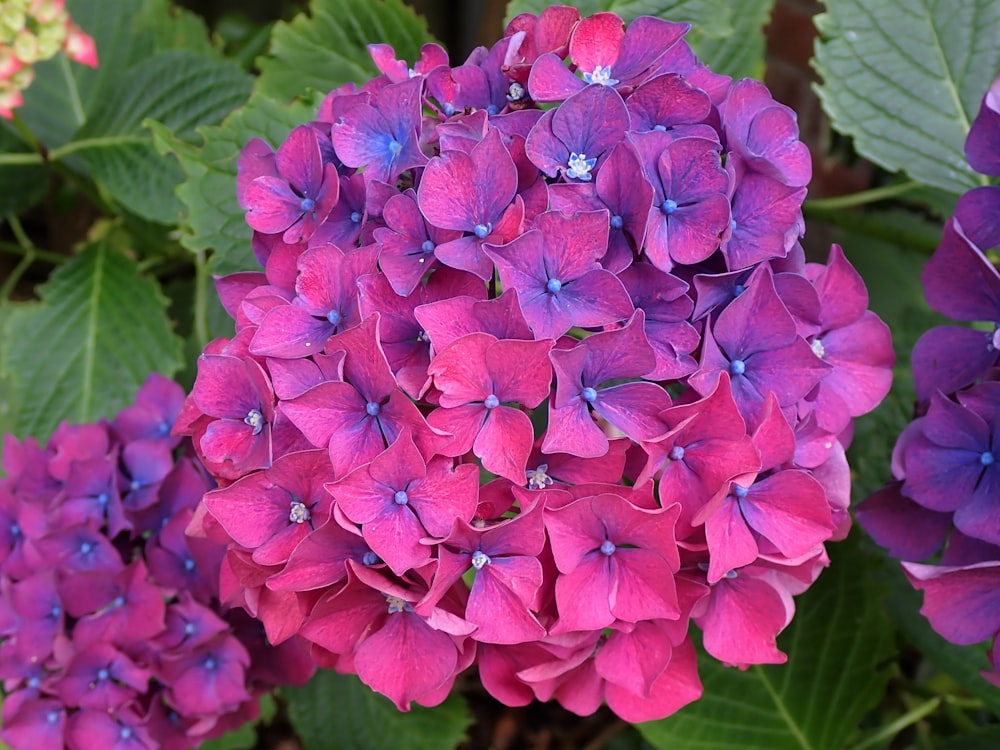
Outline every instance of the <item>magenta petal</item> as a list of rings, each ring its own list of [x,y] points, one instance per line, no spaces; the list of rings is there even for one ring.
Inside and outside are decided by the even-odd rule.
[[[835,528],[823,487],[807,472],[796,470],[785,470],[776,473],[753,485],[745,497],[739,503],[748,525],[776,546],[784,556],[790,559],[802,556],[820,547],[832,534]]]
[[[586,84],[569,70],[560,58],[550,52],[538,57],[532,64],[527,87],[532,99],[540,102],[559,101],[565,99],[583,88]]]
[[[676,619],[680,614],[672,570],[659,552],[648,549],[621,547],[611,555],[611,576],[612,584],[610,593],[611,609],[616,618],[628,622],[637,622],[650,619]]]
[[[704,633],[704,647],[711,655],[725,663],[736,665],[783,663],[788,659],[776,646],[776,636],[787,624],[791,605],[790,596],[784,595],[760,578],[739,574],[734,578],[723,578],[713,588],[707,612],[697,620]]]
[[[609,439],[591,417],[585,402],[577,398],[577,401],[556,409],[551,401],[549,406],[548,425],[542,444],[542,453],[565,453],[584,458],[604,456],[609,450]]]
[[[305,310],[295,305],[281,305],[272,309],[266,314],[250,343],[250,352],[256,356],[288,358],[306,357],[313,353],[322,352],[324,344],[335,329],[327,320],[315,317]]]
[[[992,334],[977,329],[955,326],[937,326],[925,332],[914,345],[912,356],[913,375],[918,398],[922,400],[927,399],[938,389],[946,393],[954,392],[976,381],[996,362],[998,354],[992,346]]]
[[[996,321],[1000,316],[1000,274],[979,249],[972,245],[952,219],[945,224],[940,244],[925,266],[921,276],[925,287],[927,302],[934,309],[951,318],[962,321]]]
[[[526,466],[533,442],[533,429],[529,417],[520,410],[505,406],[500,406],[490,411],[473,445],[473,452],[482,459],[484,468],[493,473],[519,483],[524,481]]]
[[[981,173],[993,176],[1000,175],[1000,152],[996,145],[1000,137],[1000,78],[994,80],[988,91],[984,94],[978,114],[971,128],[965,144],[965,153],[972,168]]]
[[[470,594],[466,612],[466,620],[479,626],[472,636],[478,641],[490,643],[513,644],[535,641],[543,637],[546,631],[527,607],[526,601],[542,583],[542,567],[536,559],[523,556],[511,557],[497,557],[477,572]]]
[[[283,232],[302,216],[301,198],[293,193],[287,182],[279,177],[261,176],[249,184],[244,194],[247,206],[246,219],[251,228],[266,234],[277,234]]]
[[[666,432],[666,425],[658,417],[659,413],[671,406],[670,396],[662,387],[654,383],[637,382],[624,384],[600,390],[597,399],[593,405],[595,411],[612,425],[634,441],[649,440]]]
[[[646,621],[638,623],[630,633],[612,631],[607,640],[595,656],[595,667],[600,675],[607,681],[624,687],[639,696],[648,697],[654,683],[670,662],[673,650],[669,630],[663,626],[663,621]]]
[[[710,552],[709,569],[706,577],[709,584],[714,584],[730,572],[750,564],[757,559],[759,552],[758,547],[742,514],[739,503],[729,494],[713,502],[715,508],[705,520],[705,534]]]
[[[989,562],[965,567],[953,568],[913,563],[903,563],[904,570],[914,587],[924,592],[924,602],[920,611],[930,622],[932,627],[951,642],[963,645],[975,644],[992,637],[1000,630],[1000,601],[998,597],[1000,577],[1000,564]]]
[[[940,549],[951,527],[952,514],[928,510],[902,495],[900,491],[901,482],[895,482],[868,497],[855,512],[856,519],[870,536],[880,545],[887,548],[892,557],[908,561],[919,561],[925,559]]]
[[[563,574],[556,578],[556,599],[559,611],[559,619],[553,633],[561,633],[589,630],[598,630],[612,624],[616,617],[612,614],[610,598],[612,585],[612,576],[606,556],[595,551],[587,556],[587,559],[570,573]]]
[[[409,710],[411,701],[419,699],[445,682],[453,675],[457,662],[457,649],[451,637],[446,633],[432,629],[416,614],[409,612],[398,612],[388,617],[384,626],[363,641],[354,656],[354,666],[363,682],[373,689],[388,696],[401,711]]]

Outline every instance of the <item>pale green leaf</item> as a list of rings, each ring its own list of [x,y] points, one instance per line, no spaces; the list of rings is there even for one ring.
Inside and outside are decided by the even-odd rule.
[[[130,401],[152,370],[170,376],[180,367],[180,343],[165,315],[166,301],[156,281],[139,275],[135,262],[109,247],[103,240],[90,245],[82,254],[57,269],[38,291],[40,301],[11,305],[0,338],[0,382],[5,390],[0,399],[10,411],[4,416],[4,425],[20,437],[32,435],[43,442],[60,421],[86,422],[113,415]]]
[[[963,144],[983,95],[1000,66],[1000,4],[993,0],[826,0],[827,12],[815,18],[822,37],[817,44],[815,66],[824,81],[817,89],[823,106],[837,130],[853,137],[857,152],[891,171],[904,170],[914,179],[958,194],[982,182],[966,163]]]
[[[735,79],[750,77],[762,79],[764,75],[766,40],[763,30],[769,21],[775,0],[745,0],[734,5],[730,19],[734,31],[723,35],[715,34],[709,26],[709,34],[701,24],[693,27],[687,37],[698,58],[715,72],[731,76]]]
[[[311,89],[324,94],[347,82],[363,83],[378,74],[366,47],[370,43],[386,43],[393,47],[398,58],[412,62],[419,58],[420,46],[434,40],[427,30],[425,21],[401,0],[312,0],[308,15],[302,13],[290,22],[277,24],[272,33],[272,42],[269,54],[256,61],[261,72],[258,82],[258,91],[276,100],[287,102]]]
[[[639,16],[648,15],[676,22],[688,22],[698,29],[703,38],[722,38],[734,33],[732,21],[734,4],[723,0],[583,0],[571,4],[580,11],[581,16],[588,16],[598,12],[609,11],[617,14],[627,23]],[[548,6],[568,3],[541,0],[512,0],[508,6],[505,24],[520,13],[533,13],[538,14]]]
[[[452,750],[462,742],[472,719],[464,699],[454,692],[440,705],[429,709],[414,704],[410,712],[402,713],[386,698],[373,692],[355,676],[338,674],[331,670],[320,670],[306,686],[287,688],[284,693],[288,700],[289,719],[304,743],[305,750],[325,750],[334,746],[339,750]]]
[[[254,95],[246,105],[233,113],[219,126],[201,127],[197,129],[204,142],[202,146],[194,146],[176,137],[169,129],[153,121],[146,123],[153,133],[156,147],[161,153],[174,153],[179,160],[186,178],[176,191],[183,207],[181,245],[195,252],[212,250],[211,267],[214,273],[224,274],[242,270],[260,270],[251,248],[252,232],[245,222],[244,214],[236,199],[236,163],[241,150],[253,137],[261,138],[277,149],[294,127],[313,118],[317,106],[311,102],[296,102],[290,105],[279,104],[262,95]]]
[[[704,686],[704,696],[667,719],[637,725],[648,741],[661,750],[841,750],[856,733],[861,717],[882,699],[890,674],[889,666],[894,650],[892,629],[881,607],[882,591],[865,573],[869,561],[851,540],[831,546],[831,565],[809,591],[797,598],[795,619],[777,643],[789,656],[785,665],[752,666],[745,671],[724,667],[710,658],[701,658],[699,666]]]
[[[82,155],[93,177],[124,207],[145,218],[167,224],[176,223],[180,208],[173,193],[174,187],[182,181],[183,175],[178,164],[155,153],[151,135],[141,124],[148,118],[157,120],[182,138],[194,136],[196,126],[218,123],[250,95],[251,79],[236,65],[186,50],[174,50],[159,53],[134,66],[129,73],[107,96],[70,143],[57,153]]]

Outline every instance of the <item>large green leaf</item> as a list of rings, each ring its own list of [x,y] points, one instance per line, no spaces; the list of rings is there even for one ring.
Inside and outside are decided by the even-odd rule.
[[[165,315],[166,302],[156,282],[139,274],[134,262],[102,240],[89,245],[83,253],[56,270],[38,292],[40,301],[11,305],[0,339],[0,381],[5,389],[0,399],[8,407],[3,426],[20,436],[33,435],[43,442],[62,419],[84,422],[110,416],[133,399],[138,388],[152,370],[171,376],[180,366],[180,342]]]
[[[309,15],[301,14],[290,22],[277,24],[272,33],[272,43],[269,55],[257,60],[261,73],[258,82],[258,90],[274,99],[287,102],[311,89],[324,94],[345,83],[352,81],[360,85],[378,73],[366,48],[369,43],[386,43],[392,45],[398,58],[410,61],[418,60],[421,44],[434,41],[427,30],[425,21],[400,0],[311,0]]]
[[[744,0],[733,7],[730,19],[733,28],[732,32],[721,36],[715,33],[712,27],[694,26],[687,37],[699,59],[716,72],[731,76],[735,79],[746,77],[763,78],[766,40],[763,30],[769,21],[775,0]]]
[[[386,698],[373,692],[354,676],[341,675],[331,670],[320,670],[306,686],[288,688],[283,692],[288,699],[289,719],[303,741],[306,750],[325,750],[334,746],[339,750],[451,750],[461,743],[473,719],[462,697],[453,692],[445,702],[431,709],[414,705],[409,713],[402,713]]]
[[[582,0],[572,4],[584,17],[602,11],[614,12],[628,22],[641,15],[650,15],[677,22],[690,22],[704,38],[720,39],[735,33],[731,22],[733,15],[733,4],[723,0]],[[508,6],[505,24],[520,13],[539,13],[548,6],[568,3],[540,0],[512,0]],[[747,5],[755,5],[759,0],[748,0]],[[742,13],[742,9],[735,12]]]
[[[110,91],[128,84],[131,66],[161,50],[179,48],[205,53],[211,49],[206,29],[191,14],[173,9],[169,0],[67,0],[67,8],[76,23],[95,39],[100,64],[96,69],[70,62],[63,54],[35,66],[35,80],[25,93],[25,103],[17,112],[39,140],[49,149],[63,146],[105,100]]]
[[[195,146],[179,138],[168,128],[159,123],[147,122],[153,133],[156,148],[162,153],[176,154],[187,179],[177,188],[177,195],[183,205],[181,244],[194,252],[213,250],[211,269],[216,273],[223,274],[243,270],[260,270],[251,250],[251,230],[245,223],[243,210],[238,205],[236,195],[237,158],[242,148],[253,138],[260,137],[276,149],[295,126],[309,120],[314,116],[316,105],[305,100],[288,105],[280,104],[262,95],[254,95],[247,105],[234,112],[219,126],[199,127],[198,131],[204,145]]]
[[[753,666],[745,671],[725,667],[706,657],[699,664],[704,686],[704,697],[667,719],[638,725],[645,738],[660,750],[841,750],[856,733],[861,717],[882,699],[890,674],[890,660],[894,651],[892,629],[880,605],[882,592],[867,574],[868,560],[851,539],[831,549],[832,564],[810,591],[798,598],[795,619],[777,643],[789,656],[785,665]]]
[[[826,0],[827,12],[816,18],[822,41],[817,43],[815,65],[824,82],[817,88],[822,104],[836,129],[853,137],[858,152],[891,171],[904,170],[919,181],[959,194],[982,180],[965,164],[964,141],[982,98],[1000,64],[1000,3],[993,0]]]
[[[251,79],[237,65],[185,50],[173,50],[159,53],[132,67],[127,78],[119,81],[63,151],[82,155],[92,176],[123,206],[142,217],[166,224],[176,223],[180,209],[172,190],[184,179],[178,164],[155,153],[151,135],[141,124],[148,118],[157,120],[181,138],[194,136],[196,126],[218,123],[250,95]]]

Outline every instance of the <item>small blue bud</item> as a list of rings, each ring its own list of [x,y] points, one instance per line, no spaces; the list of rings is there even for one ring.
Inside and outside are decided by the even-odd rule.
[[[393,139],[388,142],[388,150],[392,153],[394,157],[398,155],[402,150],[403,145],[398,141]]]
[[[326,314],[326,318],[331,325],[337,325],[341,322],[342,318],[342,314],[337,310],[331,310]]]
[[[674,446],[671,450],[669,454],[670,459],[675,461],[684,459],[685,453],[685,449],[681,446]]]
[[[612,215],[610,218],[610,227],[614,229],[621,229],[623,225],[623,220],[622,216],[618,215]]]
[[[307,197],[303,197],[300,203],[300,209],[305,213],[311,212],[315,206],[315,201],[312,199]]]
[[[435,249],[435,245],[432,241],[428,239],[423,242],[421,246],[421,250],[425,253],[431,253]]]
[[[377,563],[379,559],[377,555],[373,551],[368,551],[363,555],[362,559],[362,563],[366,566],[371,566]]]
[[[366,405],[366,412],[369,416],[374,417],[379,415],[381,408],[379,404],[375,402],[368,402]]]
[[[607,556],[611,556],[616,550],[616,545],[608,539],[601,543],[600,549],[601,553]]]
[[[988,466],[992,465],[995,461],[995,457],[992,452],[986,451],[981,454],[980,459],[980,463],[984,466]]]
[[[494,394],[489,394],[484,401],[484,406],[488,409],[493,409],[497,408],[500,404],[498,397]]]
[[[592,387],[585,387],[582,392],[581,396],[584,401],[588,403],[592,403],[596,400],[598,395],[596,390]]]
[[[203,661],[203,666],[206,670],[210,671],[214,671],[217,667],[217,663],[213,656],[209,656]]]
[[[660,206],[661,211],[665,214],[669,215],[673,213],[678,207],[677,202],[671,199],[665,199]]]
[[[353,211],[350,215],[350,221],[355,224],[359,223],[362,219],[362,213],[358,211]]]
[[[476,237],[480,239],[486,238],[489,234],[492,228],[491,224],[488,225],[484,224],[475,224],[473,231]]]
[[[744,361],[739,359],[734,359],[730,364],[730,370],[733,375],[743,375],[745,372],[746,366]]]
[[[395,492],[394,498],[394,502],[399,505],[406,505],[408,502],[408,496],[406,492],[402,490]]]
[[[742,500],[746,498],[748,494],[749,489],[738,485],[734,487],[733,494],[737,499]]]
[[[552,278],[547,281],[546,288],[548,292],[555,294],[561,290],[562,286],[562,282],[558,279]]]

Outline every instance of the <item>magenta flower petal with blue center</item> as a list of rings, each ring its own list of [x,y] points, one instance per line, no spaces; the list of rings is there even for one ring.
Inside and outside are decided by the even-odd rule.
[[[602,157],[624,138],[629,128],[629,115],[621,95],[611,87],[594,84],[586,87],[565,101],[557,108],[545,113],[528,135],[525,146],[528,159],[550,178],[561,174],[566,178],[590,182],[603,162]],[[594,112],[601,112],[601,117],[595,119]]]
[[[381,88],[375,95],[373,104],[360,103],[346,110],[332,127],[331,138],[338,157],[348,166],[362,168],[366,182],[373,180],[392,183],[406,170],[426,164],[427,158],[420,149],[421,114],[423,78],[417,77]]]
[[[486,250],[495,263],[504,288],[516,288],[523,313],[536,338],[557,338],[574,326],[593,327],[614,323],[628,317],[634,309],[622,284],[612,273],[601,268],[598,261],[607,247],[608,218],[605,210],[568,215],[547,211],[536,218],[533,230],[526,232],[512,242],[501,246],[487,245]]]

